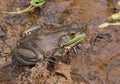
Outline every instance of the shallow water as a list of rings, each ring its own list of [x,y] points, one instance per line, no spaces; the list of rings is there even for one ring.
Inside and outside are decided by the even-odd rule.
[[[43,28],[47,28],[49,32],[50,29],[59,28],[65,25],[76,24],[78,24],[78,26],[81,30],[87,34],[87,38],[84,41],[80,42],[81,46],[81,48],[78,52],[77,56],[72,56],[72,60],[70,64],[71,65],[66,66],[65,64],[62,65],[67,67],[66,68],[66,74],[64,69],[63,68],[63,73],[61,69],[61,73],[65,74],[65,76],[69,78],[68,82],[67,83],[65,79],[57,79],[57,76],[50,76],[56,80],[60,80],[56,83],[59,84],[63,84],[65,81],[65,84],[69,84],[71,79],[75,84],[119,84],[120,80],[120,36],[119,38],[120,32],[120,28],[116,26],[110,26],[104,29],[98,29],[98,25],[106,21],[108,16],[117,11],[119,11],[119,7],[117,5],[117,1],[119,0],[48,0],[43,6],[32,11],[28,13],[25,13],[17,15],[9,15],[0,13],[0,25],[3,29],[4,30],[6,35],[5,36],[0,38],[0,68],[7,63],[11,62],[11,54],[12,52],[16,47],[21,39],[20,34],[22,32],[26,29],[33,25],[39,25]],[[18,9],[19,8],[23,8],[27,7],[28,2],[27,1],[19,0],[0,0],[0,6],[2,9],[2,11],[13,11]],[[13,71],[8,69],[9,73],[10,74],[1,75],[2,73],[0,74],[1,80],[4,80],[3,76],[7,75],[13,77],[15,73],[14,73],[14,69]],[[16,84],[16,80],[11,80],[11,82],[6,81],[0,83],[7,84],[12,83]],[[16,72],[17,76],[19,72],[24,71],[24,70],[20,68],[16,68],[19,70]],[[48,79],[47,81],[51,80],[50,84],[54,84],[54,81],[49,78]],[[43,78],[37,78],[33,80],[37,80]],[[70,80],[70,71],[72,76]],[[56,72],[59,72],[59,69],[57,69]],[[7,78],[7,76],[6,77],[6,79],[10,79],[12,78]],[[47,41],[45,45],[48,45]],[[69,67],[71,67],[71,70],[69,70]],[[37,71],[38,66],[35,70]],[[27,75],[30,76],[32,75]],[[44,81],[46,80],[45,78]],[[21,81],[23,80],[18,80]],[[35,83],[38,84],[40,83]]]

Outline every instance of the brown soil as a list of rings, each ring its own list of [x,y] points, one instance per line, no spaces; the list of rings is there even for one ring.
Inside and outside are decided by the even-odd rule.
[[[47,0],[45,4],[41,7],[34,10],[28,13],[18,14],[12,15],[4,14],[0,13],[0,29],[0,42],[0,79],[1,83],[0,84],[119,84],[120,82],[120,32],[120,28],[116,26],[110,26],[104,29],[100,29],[98,28],[99,24],[100,24],[107,21],[107,17],[113,13],[119,10],[117,6],[117,0]],[[21,32],[30,27],[33,25],[39,25],[45,28],[49,27],[53,28],[57,28],[65,25],[69,25],[73,23],[78,24],[78,26],[81,30],[87,34],[87,36],[85,40],[81,42],[80,41],[81,48],[78,52],[77,56],[73,56],[70,64],[61,63],[61,62],[54,67],[54,70],[48,70],[46,66],[42,67],[42,63],[38,62],[35,66],[32,67],[18,66],[16,70],[7,69],[9,70],[5,73],[2,73],[2,67],[6,64],[10,63],[11,61],[12,56],[11,55],[14,50],[19,43],[21,37],[20,36]],[[21,8],[22,9],[27,8],[28,4],[27,0],[0,0],[0,5],[1,11],[14,11]],[[112,10],[114,9],[115,11]],[[2,31],[2,36],[1,34]]]

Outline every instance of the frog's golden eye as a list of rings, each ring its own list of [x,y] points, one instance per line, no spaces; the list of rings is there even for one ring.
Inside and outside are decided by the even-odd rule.
[[[75,35],[77,33],[75,31],[71,31],[70,30],[69,35]]]

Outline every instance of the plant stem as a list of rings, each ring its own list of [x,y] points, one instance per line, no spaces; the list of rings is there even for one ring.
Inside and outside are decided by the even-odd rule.
[[[10,14],[18,14],[31,11],[32,10],[37,7],[33,7],[31,4],[30,6],[22,10],[14,12],[3,12],[1,13]]]

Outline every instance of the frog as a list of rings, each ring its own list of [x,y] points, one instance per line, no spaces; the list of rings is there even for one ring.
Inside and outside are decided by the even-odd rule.
[[[15,49],[14,50],[12,54],[14,60],[18,61],[18,64],[21,65],[34,65],[38,62],[48,61],[50,62],[54,62],[54,63],[58,61],[60,61],[65,62],[64,57],[66,56],[69,51],[66,47],[70,46],[72,47],[76,45],[76,43],[77,43],[84,39],[86,35],[84,34],[86,33],[81,33],[80,34],[81,30],[80,28],[74,28],[70,26],[72,25],[67,25],[63,26],[59,28],[48,29],[46,28],[40,28],[35,32],[33,32],[25,37],[26,38],[22,38],[22,40],[20,42],[19,46]],[[71,33],[71,31],[76,31],[73,33]],[[62,39],[65,38],[67,39]],[[64,61],[62,61],[63,59]]]

